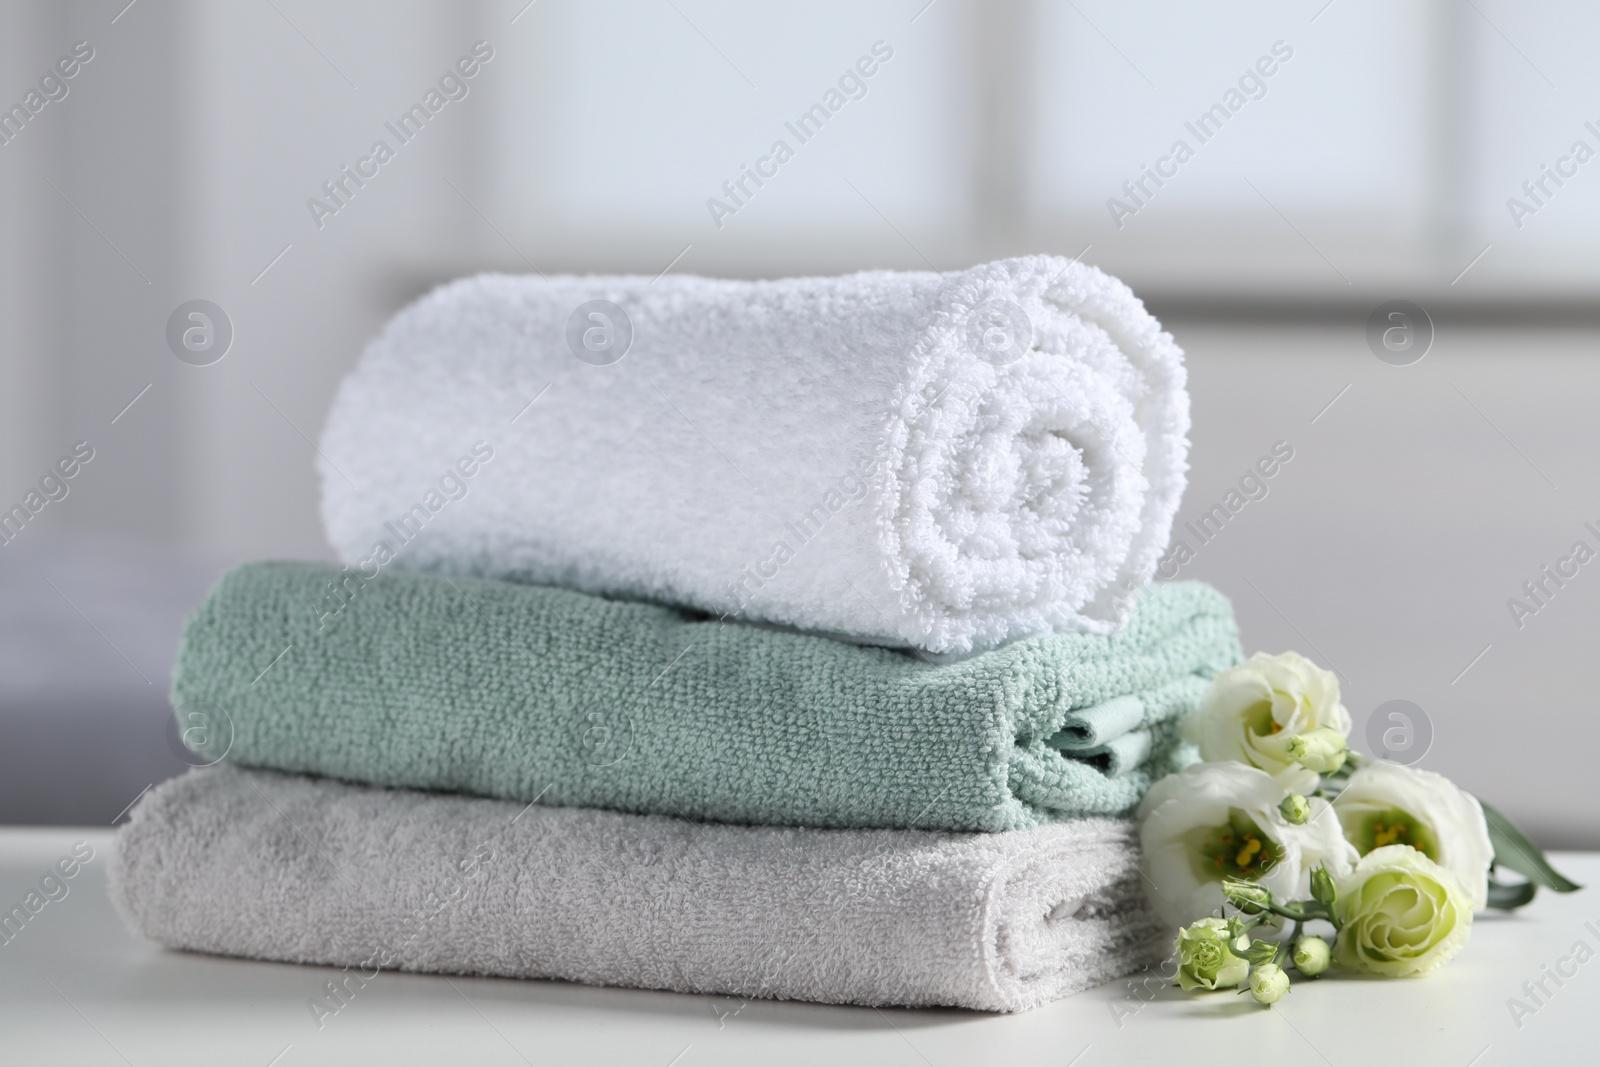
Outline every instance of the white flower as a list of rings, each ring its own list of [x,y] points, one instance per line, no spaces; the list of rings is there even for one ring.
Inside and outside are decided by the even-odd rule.
[[[1148,891],[1159,915],[1168,923],[1179,927],[1216,911],[1223,901],[1222,878],[1229,877],[1258,881],[1282,901],[1308,898],[1310,870],[1324,863],[1336,879],[1349,870],[1357,858],[1326,801],[1312,798],[1310,819],[1303,825],[1290,824],[1279,809],[1287,793],[1280,783],[1264,771],[1238,763],[1200,763],[1165,778],[1153,786],[1138,809]]]
[[[1414,849],[1400,844],[1376,848],[1363,857],[1341,886],[1335,908],[1342,924],[1333,951],[1339,963],[1385,977],[1403,977],[1426,973],[1455,956],[1469,939],[1473,916],[1464,888],[1455,876]]]
[[[1346,837],[1361,855],[1390,844],[1409,844],[1456,876],[1466,890],[1475,911],[1486,907],[1488,873],[1494,854],[1480,803],[1440,774],[1376,760],[1352,774],[1334,805]]]
[[[1337,677],[1294,652],[1272,655],[1257,653],[1246,662],[1222,672],[1212,682],[1197,713],[1185,722],[1186,737],[1198,746],[1203,761],[1236,761],[1261,769],[1279,778],[1288,790],[1308,794],[1318,785],[1318,774],[1300,765],[1290,748],[1298,738],[1324,726],[1347,738],[1351,729],[1351,716],[1341,703]]]

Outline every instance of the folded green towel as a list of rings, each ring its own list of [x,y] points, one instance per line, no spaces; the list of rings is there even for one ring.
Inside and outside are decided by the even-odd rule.
[[[1088,761],[1116,778],[1143,767],[1157,748],[1164,750],[1174,745],[1179,718],[1197,705],[1209,683],[1205,676],[1192,673],[1141,695],[1124,696],[1068,712],[1059,730],[1044,742],[1071,758]]]
[[[428,574],[387,572],[370,579],[318,563],[256,563],[227,573],[187,624],[174,677],[173,702],[186,735],[206,758],[369,783],[747,823],[1001,831],[1072,817],[1127,812],[1153,781],[1193,758],[1178,739],[1175,719],[1195,706],[1202,680],[1241,658],[1228,600],[1208,586],[1184,582],[1149,587],[1130,622],[1114,635],[1061,634],[1025,640],[953,663],[932,664],[912,654],[697,616],[659,605],[614,601],[560,589]],[[1073,758],[1050,744],[1071,711],[1132,694],[1148,694],[1138,726],[1153,739],[1140,767],[1129,770],[1100,757]]]
[[[1139,695],[1118,696],[1105,702],[1069,712],[1060,731],[1051,739],[1050,743],[1067,751],[1094,749],[1144,726],[1145,700]]]
[[[1120,777],[1141,768],[1148,760],[1156,738],[1151,730],[1139,729],[1117,737],[1101,745],[1086,749],[1067,751],[1067,755],[1072,758],[1089,762],[1101,768],[1111,777]]]

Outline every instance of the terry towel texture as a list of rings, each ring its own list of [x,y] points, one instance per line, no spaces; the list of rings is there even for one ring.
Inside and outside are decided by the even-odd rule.
[[[1125,620],[1168,543],[1187,468],[1189,406],[1181,351],[1125,285],[1088,265],[1036,255],[949,273],[870,272],[842,277],[750,282],[698,278],[477,276],[442,287],[401,312],[372,343],[336,395],[321,443],[323,514],[330,540],[347,563],[507,578],[664,602],[876,643],[956,653],[1050,631],[1112,632]]]
[[[391,791],[227,767],[191,772],[151,790],[119,834],[110,873],[112,897],[131,927],[166,946],[246,957],[347,967],[334,981],[353,994],[381,968],[575,981],[700,993],[878,1005],[948,1005],[995,1011],[1023,1010],[1154,963],[1166,937],[1140,890],[1134,829],[1123,821],[1091,820],[1002,835],[750,828],[588,810],[528,808],[501,801]]]
[[[1131,621],[1115,635],[1057,634],[1026,640],[951,663],[930,663],[913,654],[720,621],[640,602],[620,602],[538,585],[387,571],[366,583],[331,566],[282,562],[242,566],[223,578],[187,623],[174,674],[173,702],[185,726],[206,713],[228,732],[226,754],[231,761],[383,785],[754,824],[1006,831],[1068,817],[1123,814],[1155,780],[1189,760],[1176,719],[1194,708],[1209,677],[1241,658],[1229,602],[1211,587],[1184,582],[1149,587]],[[1080,759],[1060,736],[1072,712],[1131,695],[1140,697],[1120,733],[1097,732]],[[223,728],[208,732],[219,757]]]

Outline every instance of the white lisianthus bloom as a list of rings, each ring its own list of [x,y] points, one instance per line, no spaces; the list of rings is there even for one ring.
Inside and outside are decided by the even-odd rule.
[[[1375,761],[1352,774],[1333,806],[1347,838],[1362,856],[1385,845],[1410,845],[1453,874],[1466,890],[1474,911],[1486,907],[1488,874],[1494,854],[1480,803],[1442,775],[1385,761]]]
[[[1457,954],[1470,937],[1473,914],[1460,879],[1413,848],[1401,844],[1374,848],[1342,881],[1334,909],[1342,921],[1333,954],[1341,964],[1384,977],[1406,977],[1429,972]]]
[[[1176,978],[1181,988],[1187,991],[1197,989],[1208,991],[1237,986],[1248,977],[1250,969],[1247,959],[1234,954],[1230,946],[1229,924],[1218,917],[1207,917],[1179,930],[1174,946],[1178,967]]]
[[[1304,825],[1291,824],[1279,807],[1287,794],[1280,782],[1264,771],[1235,762],[1196,764],[1155,784],[1138,807],[1147,891],[1158,914],[1173,926],[1182,926],[1213,913],[1223,903],[1222,880],[1229,877],[1260,882],[1281,902],[1309,898],[1309,872],[1323,864],[1336,879],[1347,873],[1357,858],[1326,800],[1310,798],[1311,816]]]
[[[1337,677],[1294,652],[1271,655],[1258,652],[1242,664],[1222,672],[1212,682],[1196,714],[1185,721],[1185,737],[1198,746],[1202,759],[1209,762],[1236,761],[1261,769],[1280,779],[1286,790],[1308,794],[1318,785],[1318,775],[1301,764],[1292,750],[1298,738],[1324,727],[1347,739],[1353,723],[1341,701]],[[1317,734],[1318,741],[1329,735]]]

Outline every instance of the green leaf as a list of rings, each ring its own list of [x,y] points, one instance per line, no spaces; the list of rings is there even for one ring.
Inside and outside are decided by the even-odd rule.
[[[1513,884],[1500,883],[1490,879],[1488,886],[1487,903],[1489,907],[1507,911],[1522,907],[1534,899],[1538,886],[1531,881]]]
[[[1504,815],[1488,804],[1480,802],[1484,813],[1495,855],[1494,863],[1526,876],[1530,882],[1563,893],[1574,891],[1582,887],[1561,874],[1551,866],[1540,849],[1535,845]]]

